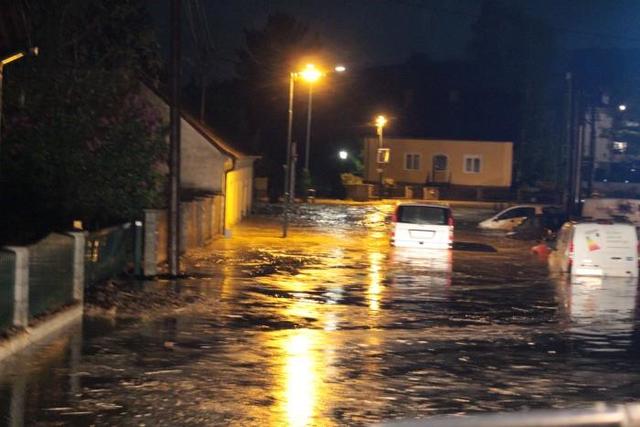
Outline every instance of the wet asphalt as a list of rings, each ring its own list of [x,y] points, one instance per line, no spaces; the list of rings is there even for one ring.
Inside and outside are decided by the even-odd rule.
[[[384,420],[542,408],[576,408],[597,402],[620,403],[640,400],[640,317],[637,280],[593,279],[571,283],[566,277],[549,275],[545,262],[529,254],[531,243],[506,239],[499,233],[478,231],[474,224],[492,211],[475,208],[453,208],[457,221],[453,251],[411,251],[389,248],[387,218],[392,205],[318,205],[297,205],[289,237],[282,239],[279,207],[262,204],[255,215],[233,230],[231,239],[220,239],[183,259],[188,276],[178,281],[150,281],[144,286],[162,292],[168,289],[203,296],[199,302],[165,315],[128,319],[86,317],[81,325],[0,364],[0,425],[233,425],[248,426],[367,425]]]

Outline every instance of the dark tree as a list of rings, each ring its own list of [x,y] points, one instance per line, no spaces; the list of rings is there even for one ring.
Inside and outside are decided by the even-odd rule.
[[[2,172],[3,206],[10,206],[15,217],[35,228],[68,227],[70,219],[82,219],[89,225],[102,225],[131,218],[141,213],[142,208],[154,206],[158,201],[161,188],[161,178],[157,167],[165,157],[164,131],[158,117],[139,93],[140,78],[155,75],[159,65],[156,45],[148,16],[141,0],[79,0],[60,3],[49,0],[29,1],[28,14],[33,23],[33,43],[41,48],[37,58],[28,58],[7,67],[5,124],[3,129]]]

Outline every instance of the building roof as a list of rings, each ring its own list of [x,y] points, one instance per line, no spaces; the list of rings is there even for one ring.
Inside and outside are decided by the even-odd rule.
[[[223,153],[237,160],[242,158],[251,159],[256,159],[261,156],[251,156],[237,149],[231,144],[220,136],[211,128],[194,117],[183,108],[181,108],[180,111],[181,118],[191,125],[195,130],[217,149]],[[152,84],[143,81],[143,86],[156,96],[166,104],[169,105],[169,100],[162,91],[158,89]]]
[[[216,148],[222,152],[234,158],[235,159],[251,157],[258,157],[256,156],[250,156],[231,146],[228,142],[224,140],[218,135],[208,126],[204,123],[201,122],[191,115],[183,110],[181,110],[181,116],[186,121],[199,133]]]
[[[512,145],[513,141],[501,140],[480,140],[464,139],[442,138],[435,138],[427,137],[423,138],[409,137],[388,137],[384,136],[384,141],[410,141],[433,142],[441,142],[464,143],[493,143],[504,144],[508,143]],[[379,138],[371,136],[366,138],[371,140],[373,139],[377,140]]]

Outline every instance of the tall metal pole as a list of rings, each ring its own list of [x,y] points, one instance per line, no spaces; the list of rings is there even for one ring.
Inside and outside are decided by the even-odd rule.
[[[379,170],[378,168],[379,176],[379,198],[383,200],[383,170],[384,162],[379,163]],[[383,126],[378,126],[377,130],[378,136],[378,148],[381,149],[383,148]]]
[[[288,118],[287,138],[286,145],[286,164],[285,168],[284,191],[283,201],[284,203],[283,226],[282,237],[287,237],[288,225],[288,220],[290,197],[291,197],[290,190],[291,161],[292,139],[293,113],[294,85],[295,74],[290,72],[289,91]]]
[[[567,166],[565,181],[565,190],[563,199],[565,210],[570,216],[572,213],[573,183],[574,157],[573,134],[573,94],[572,73],[568,72],[565,77],[566,84],[565,109],[565,135],[566,153],[565,157]]]
[[[313,86],[310,82],[309,87],[308,103],[307,126],[306,132],[305,151],[305,158],[304,169],[308,175],[309,171],[309,166],[310,144],[311,126],[312,110]]]
[[[179,203],[180,199],[180,154],[181,150],[180,121],[180,102],[179,98],[180,82],[180,49],[181,45],[180,24],[181,0],[171,0],[171,55],[170,112],[170,141],[169,164],[169,201],[168,205],[169,227],[168,251],[169,269],[169,274],[174,277],[178,275],[180,270],[179,261],[180,221]]]

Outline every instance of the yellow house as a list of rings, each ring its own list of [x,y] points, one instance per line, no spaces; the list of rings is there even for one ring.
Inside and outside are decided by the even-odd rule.
[[[419,185],[449,184],[455,186],[490,187],[510,188],[512,181],[513,142],[430,139],[386,138],[382,141],[382,148],[389,150],[388,163],[378,164],[378,152],[380,141],[376,138],[366,138],[364,142],[364,179],[369,182],[378,183],[381,177],[393,179],[395,183]]]

